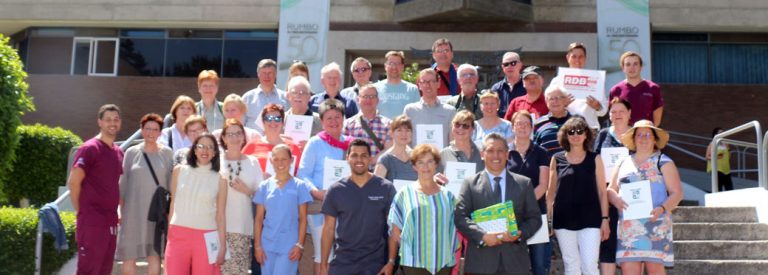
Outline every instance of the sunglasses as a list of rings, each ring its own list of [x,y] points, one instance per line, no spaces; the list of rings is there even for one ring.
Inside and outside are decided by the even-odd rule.
[[[354,73],[363,73],[371,69],[367,67],[362,67],[360,68],[359,68],[352,70]]]
[[[515,66],[518,64],[518,61],[509,61],[511,62],[506,62],[502,63],[503,68],[504,67]]]
[[[585,133],[585,129],[573,129],[571,130],[570,130],[566,133],[570,136],[577,135],[581,135]]]
[[[467,130],[471,128],[472,126],[470,124],[458,123],[454,123],[454,128],[461,129],[459,128]]]
[[[283,121],[283,118],[280,116],[270,115],[266,115],[268,116],[264,116],[263,120],[266,122],[278,122],[278,123]]]

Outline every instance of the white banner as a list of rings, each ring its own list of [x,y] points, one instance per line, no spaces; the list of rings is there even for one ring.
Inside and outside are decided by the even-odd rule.
[[[278,41],[278,67],[277,86],[285,88],[289,68],[295,60],[304,62],[309,67],[311,84],[314,91],[322,91],[319,72],[325,63],[326,41],[329,26],[330,8],[330,0],[280,0],[279,34]]]
[[[634,51],[640,54],[643,60],[641,75],[644,79],[651,79],[651,39],[649,17],[649,0],[597,0],[598,69],[606,71],[605,84],[609,89],[619,82],[625,79],[619,63],[620,57],[625,51]]]
[[[605,71],[599,70],[593,70],[572,68],[558,67],[558,76],[562,81],[561,85],[572,95],[577,99],[587,99],[588,96],[591,96],[605,105],[607,103],[605,85]]]

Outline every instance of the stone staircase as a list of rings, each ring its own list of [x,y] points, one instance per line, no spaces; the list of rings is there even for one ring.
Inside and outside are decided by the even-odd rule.
[[[757,223],[757,215],[755,207],[679,207],[674,213],[674,233],[675,267],[667,270],[669,274],[726,274],[730,275],[745,274],[768,274],[768,224]]]

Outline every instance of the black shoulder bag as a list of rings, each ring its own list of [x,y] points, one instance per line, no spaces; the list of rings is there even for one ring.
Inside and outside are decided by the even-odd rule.
[[[146,153],[142,153],[144,158],[147,163],[157,187],[152,197],[147,219],[152,222],[155,222],[155,233],[153,245],[156,252],[162,255],[162,249],[164,245],[163,238],[168,232],[168,215],[170,207],[170,194],[167,189],[160,185],[150,161]]]

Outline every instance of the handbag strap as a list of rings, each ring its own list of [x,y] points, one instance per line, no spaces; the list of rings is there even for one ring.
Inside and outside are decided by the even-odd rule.
[[[373,132],[366,121],[363,119],[362,112],[360,116],[358,116],[358,120],[360,123],[362,128],[369,136],[373,141],[375,145],[379,150],[383,150],[384,147],[380,140]]]
[[[157,186],[159,186],[159,182],[157,178],[153,168],[150,160],[145,152],[142,152],[143,156],[147,163],[150,170],[152,176]]]

